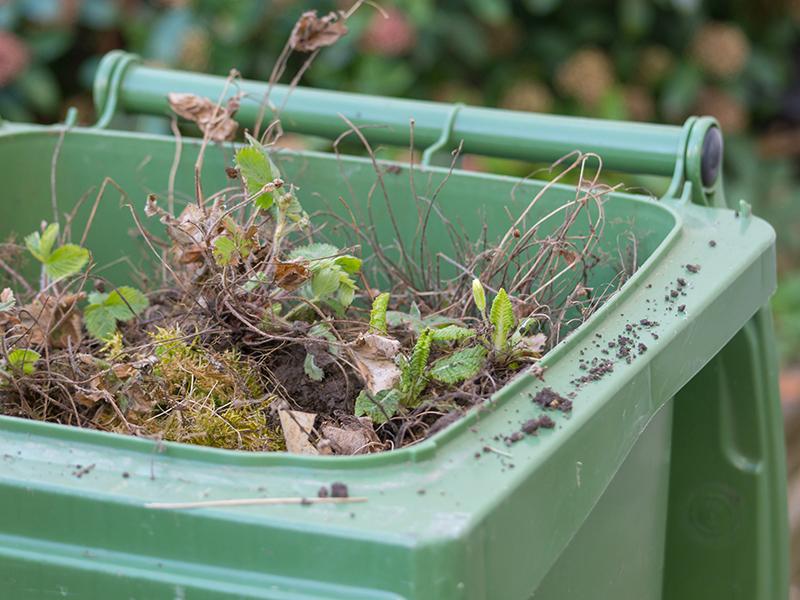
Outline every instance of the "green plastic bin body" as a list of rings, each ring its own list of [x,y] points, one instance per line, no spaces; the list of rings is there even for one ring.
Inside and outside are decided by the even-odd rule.
[[[632,229],[639,240],[640,270],[594,316],[544,358],[544,383],[529,374],[518,377],[482,408],[421,444],[390,453],[352,457],[316,457],[224,451],[127,437],[0,416],[0,594],[3,598],[264,599],[674,599],[785,599],[789,593],[783,442],[770,314],[765,306],[775,286],[774,232],[750,213],[692,202],[692,190],[681,185],[680,196],[656,200],[630,194],[613,194],[606,203],[605,250],[616,251],[617,237]],[[62,213],[109,176],[126,191],[126,199],[110,187],[100,204],[86,244],[100,265],[120,259],[142,264],[147,249],[129,233],[134,226],[126,202],[141,216],[146,193],[165,193],[176,146],[171,137],[75,126],[63,136],[55,187]],[[0,235],[25,235],[51,214],[50,160],[63,128],[7,124],[0,125],[0,164],[3,170]],[[496,441],[539,413],[530,396],[546,385],[566,394],[582,357],[600,356],[598,348],[644,318],[659,324],[640,334],[648,349],[629,364],[617,360],[610,375],[578,389],[571,415],[553,414],[557,426],[507,447]],[[298,184],[305,209],[336,208],[339,194],[361,209],[376,179],[371,161],[360,157],[282,152],[275,157],[286,177]],[[510,199],[516,179],[456,170],[438,198],[440,209],[476,234],[485,220],[492,238],[507,226],[503,208],[518,214],[543,183],[527,180]],[[267,496],[311,496],[334,480],[347,483],[352,494],[369,498],[365,504],[151,510],[144,503]],[[383,175],[402,232],[414,233],[408,165],[398,164]],[[179,199],[190,199],[199,140],[185,139],[175,182]],[[205,190],[223,188],[231,148],[210,147],[205,162]],[[416,167],[413,175],[418,193],[431,195],[448,170]],[[541,216],[576,193],[570,186],[556,186],[535,209]],[[684,312],[663,297],[680,276],[687,280]],[[374,202],[379,235],[392,236],[383,202]],[[123,284],[131,267],[121,262],[105,271],[110,280]],[[651,169],[652,154],[631,170],[670,173],[667,164]],[[430,240],[447,251],[447,236],[434,224]],[[75,219],[76,232],[85,223],[91,203],[86,201]],[[480,452],[485,444],[498,446],[512,457]],[[87,475],[75,477],[76,465],[94,465]],[[596,285],[612,275],[598,272]]]

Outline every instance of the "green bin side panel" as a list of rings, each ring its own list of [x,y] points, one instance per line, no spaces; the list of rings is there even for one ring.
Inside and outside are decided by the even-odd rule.
[[[622,599],[655,600],[662,598],[662,585],[669,477],[669,468],[673,402],[668,402],[649,424],[592,512],[533,595],[531,600],[618,600]]]
[[[788,531],[785,474],[785,450],[777,378],[774,336],[770,310],[764,307],[676,397],[673,430],[665,589],[664,600],[727,600],[784,599],[788,597]]]

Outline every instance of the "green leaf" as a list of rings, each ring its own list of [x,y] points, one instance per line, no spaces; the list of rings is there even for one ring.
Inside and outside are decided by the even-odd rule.
[[[387,310],[390,297],[390,293],[380,293],[373,301],[370,316],[369,327],[377,333],[386,334],[387,332]]]
[[[309,330],[308,333],[309,337],[316,338],[321,338],[330,342],[327,346],[327,351],[331,354],[338,357],[342,355],[341,354],[338,343],[339,341],[333,332],[331,325],[327,322],[324,321],[315,323]]]
[[[237,151],[235,158],[237,166],[246,185],[248,194],[253,195],[259,192],[266,184],[271,182],[274,178],[272,174],[271,162],[263,152],[257,148],[252,146],[246,146]],[[269,196],[270,204],[272,203],[272,194],[265,194],[261,197]]]
[[[8,365],[14,369],[21,370],[24,375],[31,375],[35,370],[35,363],[42,357],[39,353],[33,350],[25,349],[14,349],[8,355]]]
[[[47,261],[51,254],[53,246],[58,236],[59,230],[59,225],[55,222],[46,227],[44,232],[41,235],[38,231],[28,235],[25,239],[25,243],[28,249],[35,258],[44,264]]]
[[[115,319],[121,321],[127,321],[139,314],[149,305],[149,300],[142,292],[135,288],[128,286],[121,286],[109,294],[103,304]]]
[[[337,293],[337,300],[345,308],[352,304],[355,294],[355,283],[350,278],[344,275],[340,279],[340,284]]]
[[[357,397],[355,405],[355,417],[367,416],[377,425],[383,424],[396,414],[400,404],[401,396],[400,392],[396,389],[380,390],[373,399],[366,390],[362,390]]]
[[[258,288],[259,286],[268,282],[268,276],[263,272],[257,272],[254,276],[249,278],[247,282],[242,286],[247,292],[251,292]]]
[[[409,316],[414,319],[420,320],[422,319],[421,314],[419,307],[416,302],[412,302],[412,303],[409,309]]]
[[[335,246],[325,243],[314,243],[296,248],[291,251],[288,256],[289,260],[297,260],[302,259],[310,261],[316,261],[321,259],[332,258],[339,253],[339,249]],[[309,266],[314,268],[314,262]]]
[[[112,336],[116,331],[116,320],[110,310],[105,306],[101,304],[90,304],[84,311],[84,322],[89,333],[93,337],[100,340],[106,340]]]
[[[90,252],[86,249],[74,244],[66,244],[59,247],[48,256],[44,262],[46,274],[53,280],[58,280],[77,273],[89,262]]]
[[[333,294],[338,290],[340,282],[340,271],[336,268],[327,268],[318,271],[312,278],[311,283],[313,295],[317,298],[324,298]]]
[[[432,340],[435,342],[444,343],[457,341],[461,341],[472,338],[476,335],[475,331],[466,327],[455,325],[445,325],[447,326],[436,328],[432,328]]]
[[[432,333],[430,329],[425,329],[420,335],[412,351],[410,358],[400,363],[401,375],[400,385],[404,395],[403,399],[406,404],[412,407],[416,405],[419,396],[427,384],[427,379],[425,374],[430,352],[432,341]]]
[[[479,373],[485,362],[487,354],[487,350],[482,346],[476,346],[460,350],[446,357],[439,359],[433,363],[429,372],[430,377],[439,382],[452,385],[470,379]]]
[[[318,382],[323,380],[325,375],[324,371],[316,365],[314,357],[311,353],[307,353],[304,362],[304,373],[313,381]]]
[[[335,263],[344,269],[344,271],[350,274],[356,274],[361,268],[362,260],[352,255],[342,255],[334,259]]]
[[[486,306],[486,300],[485,291],[479,279],[474,279],[472,283],[472,288],[473,298],[476,306],[481,313],[481,314],[485,314]]]
[[[506,348],[510,332],[514,327],[514,321],[513,308],[510,299],[505,291],[502,287],[493,301],[490,313],[490,321],[493,327],[493,334],[492,338],[494,347],[499,350]]]
[[[229,236],[219,236],[213,241],[212,255],[218,266],[226,266],[231,264],[233,260],[237,250],[235,242]]]

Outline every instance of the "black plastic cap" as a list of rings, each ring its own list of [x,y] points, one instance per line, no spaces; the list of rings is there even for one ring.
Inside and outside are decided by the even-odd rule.
[[[706,133],[703,141],[701,163],[701,174],[702,184],[706,187],[711,187],[716,181],[721,171],[723,151],[723,137],[718,127],[711,127]]]

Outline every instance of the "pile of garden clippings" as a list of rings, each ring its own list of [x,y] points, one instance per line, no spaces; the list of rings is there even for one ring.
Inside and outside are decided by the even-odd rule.
[[[160,287],[148,290],[104,280],[89,248],[71,240],[76,224],[45,223],[18,243],[3,244],[2,266],[9,286],[0,297],[3,365],[0,369],[0,410],[3,414],[151,438],[224,448],[321,454],[356,454],[388,450],[417,442],[454,421],[522,371],[537,374],[540,357],[595,310],[625,279],[602,291],[586,288],[589,271],[608,259],[596,248],[603,231],[603,201],[612,188],[598,183],[598,175],[578,187],[573,200],[529,226],[536,201],[549,190],[546,185],[494,244],[472,244],[464,231],[453,257],[431,256],[425,236],[429,220],[442,217],[423,198],[413,198],[425,220],[412,247],[397,239],[377,240],[372,224],[352,225],[354,246],[336,247],[321,239],[319,218],[308,216],[296,195],[296,182],[285,180],[269,156],[282,134],[278,109],[264,131],[240,132],[235,117],[241,97],[235,95],[225,103],[188,94],[169,94],[174,113],[195,124],[203,134],[194,201],[176,209],[173,189],[166,200],[152,195],[128,212],[164,277]],[[345,34],[349,12],[317,17],[314,12],[302,14],[274,71],[269,88],[283,75],[293,51],[308,54],[300,74],[321,49]],[[243,138],[227,171],[230,186],[207,196],[199,183],[206,146]],[[558,181],[570,172],[583,174],[595,157],[576,153],[555,167]],[[376,290],[361,265],[370,255],[393,287]],[[447,280],[434,278],[434,260],[457,265],[460,275]],[[24,260],[41,262],[39,280],[27,282],[19,273]],[[163,222],[162,238],[145,232],[143,218]],[[592,219],[592,227],[575,226],[579,217]],[[400,248],[400,260],[391,258],[387,247]],[[270,103],[263,99],[262,116]]]

